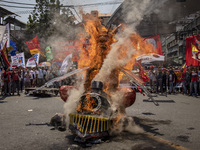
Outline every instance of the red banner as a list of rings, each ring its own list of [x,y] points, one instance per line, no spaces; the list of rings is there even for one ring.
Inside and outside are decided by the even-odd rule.
[[[33,55],[39,53],[43,56],[46,57],[42,51],[41,50],[40,43],[37,36],[34,38],[29,42],[26,41],[26,43],[30,51],[31,55]]]
[[[149,80],[149,79],[143,68],[141,64],[141,60],[139,61],[137,61],[136,64],[139,68],[139,75],[141,79],[145,82],[148,82]]]
[[[192,64],[194,66],[200,66],[200,42],[199,44],[200,39],[200,35],[192,35],[194,36],[187,37],[186,40],[186,65],[189,66]]]
[[[10,64],[7,58],[7,54],[6,50],[7,40],[1,52],[0,56],[0,60],[1,64],[4,68],[4,69],[8,69],[6,68],[10,67]]]
[[[146,40],[147,42],[152,44],[154,47],[156,51],[155,52],[156,54],[163,55],[162,48],[161,44],[160,37],[159,35],[155,35],[150,37],[145,38],[145,42]]]
[[[59,41],[55,42],[53,47],[54,49],[54,61],[60,62],[64,62],[63,61],[66,57],[68,55],[72,53],[73,57],[72,58],[73,61],[78,61],[79,57],[78,53],[79,49],[79,41],[77,40],[71,40],[69,41]]]

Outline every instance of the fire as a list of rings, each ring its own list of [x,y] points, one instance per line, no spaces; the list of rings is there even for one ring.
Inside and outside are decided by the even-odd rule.
[[[149,54],[154,52],[155,50],[152,44],[146,42],[144,38],[142,38],[139,34],[135,33],[130,35],[131,46],[133,46],[135,50],[135,52],[132,56],[131,60],[124,66],[122,67],[128,70],[132,70],[133,66],[135,63],[136,58],[141,55],[145,54]],[[126,51],[124,50],[120,52],[124,52],[119,56],[127,56],[123,53],[126,53],[128,48],[126,48]],[[119,83],[123,75],[123,73],[120,73],[119,76]]]
[[[94,78],[101,68],[103,64],[103,62],[110,50],[110,45],[115,41],[114,38],[113,33],[111,32],[103,26],[98,18],[91,15],[86,15],[84,16],[85,22],[84,27],[85,31],[81,33],[80,34],[80,39],[81,43],[84,43],[80,46],[82,47],[80,55],[80,60],[78,63],[79,68],[86,67],[88,67],[89,65],[90,68],[87,74],[86,82],[85,87],[87,92],[88,91],[90,90],[90,84],[93,78]],[[88,41],[88,43],[86,43],[84,42]]]
[[[84,112],[82,111],[88,112],[95,113],[93,110],[93,108],[95,104],[95,100],[94,99],[89,96],[91,95],[86,95],[85,99],[80,101],[80,103],[82,104],[78,105],[77,110],[79,112]]]
[[[139,55],[151,53],[155,50],[152,45],[147,43],[144,38],[142,38],[138,33],[134,32],[125,37],[124,43],[120,43],[115,39],[116,29],[108,29],[101,25],[100,19],[89,14],[83,15],[84,23],[84,31],[79,34],[80,36],[81,46],[80,59],[78,63],[78,68],[86,67],[90,67],[86,74],[85,89],[86,94],[91,90],[90,87],[91,83],[94,78],[99,72],[103,65],[104,61],[109,53],[113,47],[117,48],[117,53],[116,60],[121,61],[127,60],[125,64],[117,66],[111,70],[110,74],[107,79],[107,81],[104,85],[104,91],[110,93],[117,90],[120,81],[123,75],[119,70],[121,66],[122,67],[129,70],[132,70],[135,60]],[[80,104],[77,109],[77,111],[81,112],[81,108],[89,112],[92,112],[92,109],[95,103],[88,95],[85,99],[84,104]],[[123,26],[123,30],[126,30],[127,27]],[[115,44],[114,46],[111,44]]]

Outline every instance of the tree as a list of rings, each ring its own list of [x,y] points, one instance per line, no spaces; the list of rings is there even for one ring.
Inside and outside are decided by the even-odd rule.
[[[55,40],[72,40],[75,38],[74,32],[74,28],[75,22],[74,24],[75,19],[74,16],[69,8],[64,8],[62,4],[61,4],[59,0],[36,0],[36,4],[33,11],[31,15],[29,15],[27,26],[26,37],[27,41],[30,40],[36,36],[38,36],[40,43],[41,48],[43,52],[47,46],[51,46],[52,42],[55,42]],[[45,61],[46,58],[41,57],[41,61]],[[68,34],[71,33],[73,34]],[[74,36],[70,36],[73,35],[74,35]]]
[[[31,15],[29,15],[27,26],[27,34],[25,35],[28,35],[30,39],[37,35],[38,36],[40,40],[46,40],[53,35],[61,34],[59,35],[62,36],[64,35],[63,30],[60,30],[65,27],[67,31],[67,27],[72,26],[74,26],[74,18],[72,13],[69,8],[66,9],[62,7],[64,5],[60,4],[60,1],[58,0],[36,0],[36,4],[33,11]]]

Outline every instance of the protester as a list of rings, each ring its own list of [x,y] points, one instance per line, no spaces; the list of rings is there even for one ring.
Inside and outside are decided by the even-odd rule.
[[[2,68],[0,74],[0,85],[1,95],[3,95],[4,89],[4,79],[3,74],[5,70]]]
[[[148,76],[150,80],[150,82],[149,80],[150,84],[151,92],[153,92],[154,94],[155,90],[155,83],[156,79],[153,66],[150,67],[151,70],[149,71]]]
[[[27,88],[31,86],[31,79],[30,81],[31,77],[31,73],[30,75],[29,70],[27,70],[25,71],[24,80],[25,88]]]
[[[30,83],[31,85],[29,86],[33,87],[34,77],[35,71],[34,73],[33,68],[31,68],[29,72],[31,74]]]
[[[191,93],[190,92],[190,86],[191,76],[191,72],[189,68],[187,68],[186,71],[186,84],[187,94]]]
[[[15,91],[17,88],[17,93],[20,97],[19,90],[19,80],[18,69],[17,67],[14,71],[13,69],[12,76],[12,84],[13,88],[12,90],[12,94],[13,96]]]
[[[184,94],[187,95],[186,81],[186,71],[185,73],[183,69],[181,69],[181,78],[183,90],[183,96]]]
[[[19,71],[18,74],[19,72],[20,82],[20,88],[21,92],[23,92],[24,82],[24,75],[25,73],[24,68],[20,67]]]
[[[156,83],[157,81],[156,87],[157,85],[156,89],[156,93],[158,93],[158,91],[160,91],[162,95],[163,93],[163,87],[162,82],[163,84],[162,78],[163,74],[162,73],[162,69],[160,68],[158,68],[158,72],[156,76]]]
[[[11,95],[11,74],[9,70],[9,68],[7,68],[3,74],[4,82],[4,95]]]
[[[34,70],[34,81],[33,86],[36,87],[37,87],[38,83],[38,71],[34,66],[33,72]]]
[[[164,87],[164,90],[163,91],[167,92],[167,74],[166,69],[163,69],[162,82],[162,87]]]
[[[198,67],[198,86],[199,84],[198,89],[199,87],[198,91],[199,95],[200,95],[200,67]]]
[[[175,93],[174,82],[175,84],[175,76],[173,71],[171,67],[170,69],[168,77],[169,89],[169,94],[173,93],[171,92]]]
[[[175,90],[177,83],[177,77],[174,71],[175,69],[174,67],[172,70],[172,71],[174,75],[173,90],[174,92],[173,93],[175,94]],[[177,69],[179,68],[175,68]]]
[[[44,73],[42,68],[38,68],[37,72],[38,70],[38,85],[39,87],[43,85],[44,81]]]
[[[50,79],[50,71],[47,67],[46,70],[45,82],[48,82]]]
[[[197,83],[198,75],[197,68],[195,67],[191,69],[191,75],[190,90],[190,95],[188,96],[192,96],[194,94],[196,98],[198,96],[197,91]]]

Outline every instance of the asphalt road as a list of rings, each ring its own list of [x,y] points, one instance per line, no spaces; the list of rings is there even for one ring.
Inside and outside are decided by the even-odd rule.
[[[200,121],[199,117],[200,111],[199,107],[200,105],[200,98],[196,98],[180,95],[169,95],[168,97],[160,96],[156,98],[160,105],[156,106],[151,102],[146,101],[147,98],[138,93],[136,103],[127,109],[127,115],[133,118],[138,125],[142,127],[146,132],[142,134],[135,134],[127,132],[123,132],[114,135],[100,144],[97,144],[87,148],[83,145],[73,141],[74,137],[68,130],[63,132],[56,130],[51,126],[49,124],[51,117],[58,112],[63,113],[63,106],[64,102],[58,97],[36,97],[23,95],[19,96],[1,97],[0,100],[0,150],[56,150],[89,149],[100,150],[98,149],[117,150],[149,150],[154,149],[161,150],[185,149],[198,150],[200,147],[199,137],[200,129]]]

